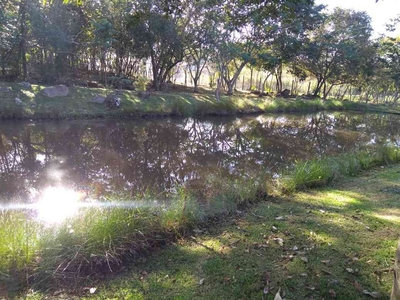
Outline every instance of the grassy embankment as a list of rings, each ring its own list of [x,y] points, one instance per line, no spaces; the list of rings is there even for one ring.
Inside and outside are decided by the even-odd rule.
[[[213,91],[202,89],[200,94],[193,94],[190,88],[179,86],[170,92],[154,92],[149,99],[140,99],[135,91],[125,91],[121,97],[122,104],[120,109],[106,109],[104,105],[91,102],[95,94],[106,96],[111,90],[80,87],[70,87],[70,94],[65,97],[46,98],[40,92],[45,86],[35,85],[28,89],[16,84],[0,83],[0,87],[12,87],[12,92],[0,92],[0,118],[13,119],[49,119],[82,118],[123,117],[166,116],[170,115],[187,116],[220,115],[243,113],[268,112],[301,112],[327,110],[353,110],[357,111],[398,112],[385,106],[378,106],[355,102],[341,101],[304,100],[272,98],[261,98],[250,93],[238,92],[233,96],[222,96],[221,101],[217,103]],[[25,103],[21,106],[14,102],[17,96]]]
[[[400,230],[400,166],[382,169],[376,169],[331,187],[298,193],[288,197],[272,198],[253,206],[248,211],[217,226],[203,227],[194,236],[156,253],[139,263],[118,277],[98,284],[94,283],[88,287],[97,288],[92,296],[89,289],[82,291],[88,299],[273,299],[280,288],[283,299],[388,299],[393,280],[392,268],[396,245]],[[28,299],[40,299],[41,293],[32,293]]]
[[[264,252],[260,260],[271,260],[266,266],[273,272],[274,258],[291,252],[284,241],[284,247],[274,245],[273,238],[282,238],[290,241],[290,247],[315,244],[325,240],[332,244],[339,243],[333,248],[326,248],[323,257],[333,255],[328,249],[344,251],[350,255],[359,255],[355,249],[367,257],[376,255],[376,249],[356,247],[359,242],[359,234],[368,238],[364,231],[359,233],[353,227],[345,228],[351,223],[343,214],[356,214],[358,221],[360,213],[365,214],[365,225],[374,230],[386,229],[396,225],[398,215],[394,214],[379,223],[373,216],[391,204],[387,201],[374,203],[361,189],[358,197],[346,198],[325,196],[323,192],[317,197],[300,194],[292,198],[280,198],[284,195],[306,188],[330,184],[345,176],[353,176],[362,171],[381,165],[400,162],[399,148],[387,147],[370,153],[364,152],[300,163],[277,180],[268,180],[263,177],[238,181],[230,181],[213,176],[202,193],[182,187],[171,200],[172,206],[141,207],[136,209],[115,208],[111,209],[82,209],[77,216],[57,226],[46,226],[28,219],[25,213],[5,212],[0,215],[0,286],[0,291],[16,292],[28,284],[38,288],[53,286],[70,286],[77,279],[80,285],[90,284],[97,279],[122,268],[126,260],[143,256],[144,252],[188,236],[192,233],[192,229],[231,215],[253,203],[267,200],[259,207],[251,208],[254,212],[261,208],[262,213],[256,213],[266,225],[262,225],[263,235],[274,235],[266,240],[256,233],[253,245],[250,239],[240,247],[247,247],[245,253],[255,250]],[[230,266],[219,287],[227,293],[225,284],[244,284],[248,287],[242,291],[238,289],[235,293],[259,293],[260,277],[259,270],[254,273],[243,272],[243,278],[239,281]],[[290,265],[287,275],[291,272],[303,274],[306,270],[320,267],[319,261],[304,263],[298,257],[286,262]],[[308,206],[313,207],[332,206],[332,218],[337,219],[331,223],[317,219],[308,223],[307,218],[331,216],[324,213],[308,214],[304,209]],[[234,256],[232,262],[216,261],[216,271],[211,261],[207,282],[214,281],[212,273],[221,274],[226,264],[236,264]],[[393,254],[393,249],[386,246],[393,244],[395,238],[391,235],[390,243],[382,244],[380,250],[386,259]],[[239,263],[235,268],[244,270],[251,267],[241,259],[243,266]],[[380,260],[374,266],[386,267],[391,261]],[[284,213],[285,223],[270,217]],[[375,237],[379,242],[371,243],[371,247],[376,247],[385,237],[380,235]],[[314,235],[306,232],[319,232],[321,223],[327,231]],[[278,228],[276,233],[270,233],[271,223]],[[293,287],[300,280],[307,280],[301,276],[294,279]],[[282,275],[277,275],[280,283],[286,285]],[[332,268],[338,272],[341,268],[332,263]],[[330,235],[330,225],[338,229]],[[302,230],[294,229],[304,222]],[[290,221],[294,213],[297,222]],[[316,280],[318,274],[308,274]],[[140,203],[149,203],[147,199],[142,199]],[[284,238],[287,227],[290,233]],[[393,207],[398,207],[399,203],[393,202]],[[227,247],[227,254],[234,250]],[[267,210],[268,205],[272,205],[272,210]],[[343,252],[337,259],[343,259]],[[149,282],[142,282],[149,288]],[[371,281],[360,280],[365,284]],[[387,286],[379,288],[386,291]],[[194,284],[192,279],[187,285]],[[239,232],[245,235],[247,230]],[[137,292],[146,292],[146,288]]]

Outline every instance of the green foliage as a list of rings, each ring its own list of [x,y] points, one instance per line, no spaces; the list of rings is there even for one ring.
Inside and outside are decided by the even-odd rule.
[[[166,18],[165,11],[159,11],[162,5],[155,11],[152,1],[145,1],[139,5],[137,11],[129,19],[128,26],[133,42],[134,47],[139,58],[151,58],[153,70],[153,82],[154,88],[158,91],[162,89],[167,80],[169,74],[173,67],[174,67],[183,60],[184,52],[183,35],[178,21],[179,17],[178,15],[175,20],[173,17]]]
[[[369,71],[372,65],[374,54],[374,48],[370,40],[372,30],[369,17],[366,13],[336,8],[332,14],[327,15],[322,25],[314,30],[310,35],[307,42],[303,46],[301,53],[296,59],[293,68],[293,72],[304,77],[306,71],[317,79],[317,85],[313,95],[318,95],[321,91],[325,100],[333,85],[346,84],[358,84],[361,76]]]
[[[139,76],[136,81],[135,84],[136,82],[136,90],[139,91],[146,91],[148,82],[148,79],[143,76]]]

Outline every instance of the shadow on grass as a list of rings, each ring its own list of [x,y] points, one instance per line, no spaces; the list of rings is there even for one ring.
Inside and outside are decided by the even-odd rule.
[[[270,279],[268,294],[264,295],[264,299],[273,299],[279,287],[283,290],[287,299],[366,299],[359,289],[380,292],[386,300],[391,287],[392,274],[384,269],[391,268],[400,227],[398,216],[392,219],[381,218],[387,209],[399,211],[400,200],[397,194],[385,192],[385,188],[396,186],[399,179],[400,167],[396,166],[383,171],[391,176],[381,177],[377,171],[339,184],[333,188],[327,188],[299,193],[291,197],[271,198],[254,206],[245,214],[239,212],[234,218],[200,229],[202,233],[155,253],[141,260],[116,278],[98,282],[85,282],[86,286],[97,287],[96,292],[92,296],[82,285],[74,290],[80,297],[86,294],[89,298],[110,299],[261,299],[266,285],[266,273]]]

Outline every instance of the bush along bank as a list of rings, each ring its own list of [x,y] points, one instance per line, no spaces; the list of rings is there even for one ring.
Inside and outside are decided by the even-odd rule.
[[[272,179],[265,175],[261,175],[256,178],[237,180],[228,180],[216,175],[209,177],[201,189],[192,189],[188,187],[179,187],[168,202],[155,201],[152,196],[128,202],[118,202],[110,199],[107,205],[80,208],[77,214],[57,225],[49,225],[30,217],[29,211],[4,211],[0,217],[0,280],[10,293],[19,291],[28,285],[39,287],[50,287],[69,286],[73,283],[85,284],[86,280],[98,279],[123,267],[125,263],[143,256],[149,251],[163,246],[188,233],[197,225],[216,222],[222,217],[231,215],[251,204],[270,196],[291,193],[304,189],[327,185],[347,176],[354,176],[363,171],[378,166],[400,162],[400,150],[393,145],[350,154],[346,154],[298,163],[288,170],[283,171],[278,178]]]

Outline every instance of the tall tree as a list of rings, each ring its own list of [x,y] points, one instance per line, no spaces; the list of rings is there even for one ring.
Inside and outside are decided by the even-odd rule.
[[[221,75],[228,89],[228,94],[232,94],[234,85],[244,67],[249,64],[254,64],[259,57],[259,54],[267,48],[271,48],[274,43],[279,44],[279,36],[299,35],[305,30],[300,27],[308,28],[306,24],[311,20],[305,17],[310,16],[313,11],[314,0],[275,0],[271,1],[249,0],[244,1],[223,3],[219,7],[218,13],[222,26],[220,27],[219,40],[216,44],[216,62],[218,63]],[[302,16],[299,22],[295,22],[297,15]],[[283,46],[286,47],[287,43]]]
[[[218,24],[212,16],[212,12],[208,10],[204,1],[189,1],[187,16],[186,17],[190,23],[190,26],[186,26],[185,38],[186,50],[186,61],[188,65],[189,72],[192,78],[194,87],[194,93],[198,92],[198,83],[203,70],[208,62],[212,53],[216,36],[217,28]]]
[[[180,23],[181,8],[178,1],[165,2],[156,0],[149,0],[137,5],[136,11],[130,18],[128,25],[130,30],[134,46],[139,56],[145,58],[150,57],[152,66],[153,80],[153,87],[158,91],[162,89],[167,80],[169,74],[176,65],[184,60],[184,49],[182,23]]]
[[[370,22],[370,18],[366,13],[336,8],[332,14],[327,15],[322,25],[314,31],[310,32],[308,41],[302,49],[301,53],[296,59],[294,66],[294,70],[295,74],[301,74],[305,72],[314,76],[317,82],[314,92],[315,97],[322,91],[324,100],[335,85],[356,83],[358,74],[364,71],[373,51],[372,45],[370,40],[372,29]]]

